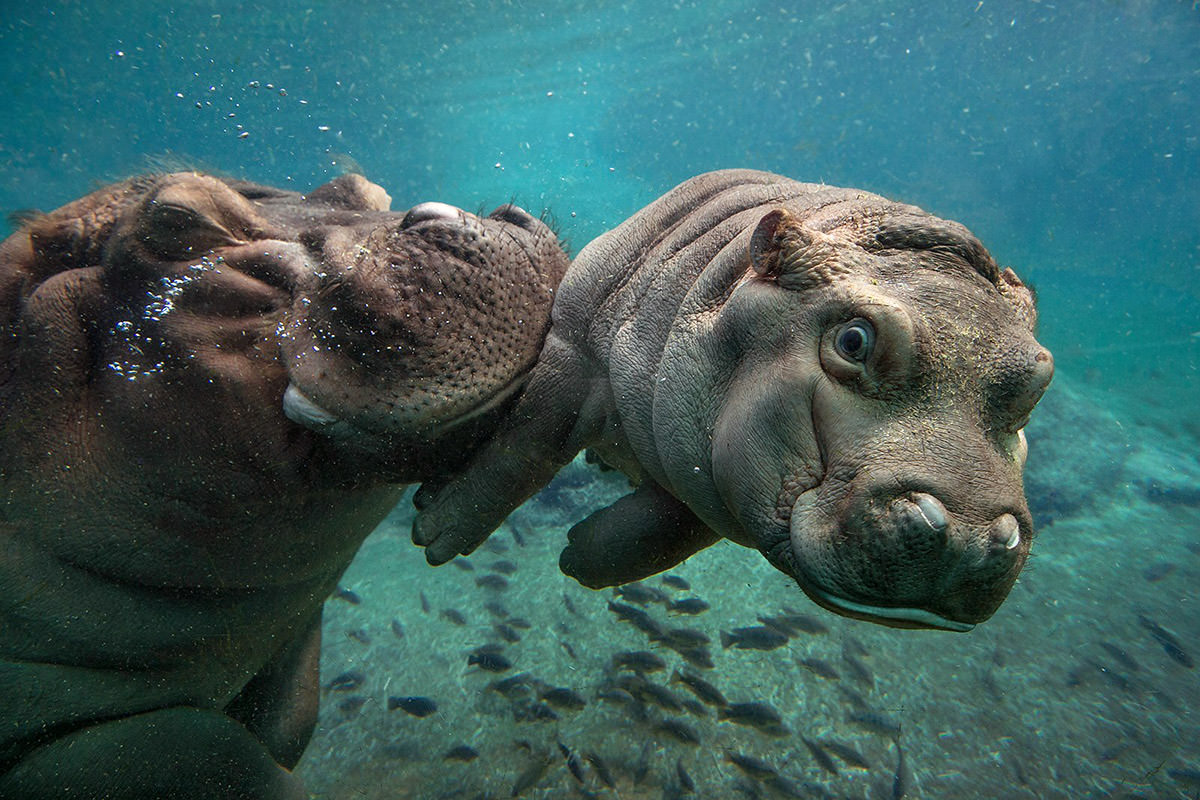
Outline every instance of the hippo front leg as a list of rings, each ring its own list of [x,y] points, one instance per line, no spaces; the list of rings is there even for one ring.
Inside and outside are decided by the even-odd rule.
[[[319,698],[319,664],[322,635],[322,613],[320,609],[309,624],[296,638],[260,670],[225,709],[226,714],[245,725],[267,748],[277,762],[290,769],[298,763],[311,737],[317,721]]]
[[[250,731],[219,711],[189,707],[174,707],[109,721],[72,732],[28,753],[15,767],[0,776],[0,797],[8,798],[70,800],[107,797],[148,798],[172,797],[259,800],[305,800],[308,796],[300,782],[278,764]]]
[[[642,579],[671,568],[697,552],[717,542],[720,537],[700,521],[686,506],[656,483],[651,481],[573,526],[568,535],[569,543],[560,556],[560,570],[583,585],[595,589],[618,585]]]

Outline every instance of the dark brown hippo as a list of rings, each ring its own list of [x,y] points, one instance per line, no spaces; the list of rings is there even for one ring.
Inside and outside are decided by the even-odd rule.
[[[1022,429],[1052,376],[1052,356],[1034,340],[1034,297],[1010,269],[1000,269],[979,241],[962,226],[866,192],[802,183],[762,172],[731,169],[688,180],[587,246],[572,264],[553,304],[553,325],[527,388],[503,432],[478,451],[468,469],[444,485],[421,487],[413,536],[436,564],[473,549],[518,505],[582,449],[591,448],[638,483],[638,489],[573,527],[560,562],[563,570],[591,588],[622,583],[664,570],[723,537],[758,549],[820,605],[839,613],[896,626],[966,630],[990,616],[1006,597],[1029,553],[1033,528],[1021,481],[1026,448]]]
[[[482,218],[436,202],[394,214],[385,191],[358,176],[344,176],[306,195],[184,173],[138,178],[106,188],[30,223],[0,245],[0,798],[198,797],[305,798],[291,773],[315,725],[321,609],[363,539],[396,502],[404,483],[434,479],[456,468],[494,427],[533,364],[549,324],[549,304],[568,262],[549,227],[512,205]]]

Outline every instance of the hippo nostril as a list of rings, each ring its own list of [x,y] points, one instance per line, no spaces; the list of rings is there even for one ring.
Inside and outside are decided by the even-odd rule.
[[[1016,518],[1011,514],[1003,514],[990,525],[990,538],[992,542],[1002,546],[1007,550],[1012,550],[1020,544],[1020,527]]]
[[[537,224],[537,220],[528,212],[519,206],[512,204],[506,204],[499,207],[488,216],[493,219],[508,222],[522,228],[532,231]]]
[[[916,493],[912,498],[918,510],[926,523],[935,531],[944,531],[948,524],[945,509],[941,502],[931,495],[924,493]]]
[[[897,498],[893,501],[892,512],[894,521],[899,524],[900,529],[915,534],[931,531],[936,534],[945,534],[947,529],[946,508],[934,495],[921,492],[914,492],[906,497]]]
[[[445,203],[432,201],[418,204],[410,209],[401,222],[401,228],[407,228],[420,222],[439,219],[454,220],[461,218],[464,213],[461,209]]]
[[[941,550],[949,541],[949,526],[947,509],[933,495],[920,492],[913,492],[893,500],[878,532],[888,537],[895,537],[896,546],[904,548],[906,552],[916,552],[933,553]]]

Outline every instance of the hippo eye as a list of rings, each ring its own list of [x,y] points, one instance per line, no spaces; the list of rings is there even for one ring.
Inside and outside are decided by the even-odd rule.
[[[856,318],[846,323],[837,334],[835,340],[835,347],[839,355],[850,361],[865,362],[870,356],[874,346],[875,338],[875,331],[870,322],[861,318]]]

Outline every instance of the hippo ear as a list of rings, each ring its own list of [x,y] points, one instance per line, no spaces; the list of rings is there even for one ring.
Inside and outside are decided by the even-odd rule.
[[[759,277],[775,280],[784,288],[801,291],[830,283],[836,275],[845,271],[834,241],[826,234],[808,228],[786,209],[776,208],[761,219],[752,236],[749,248],[750,261]]]
[[[1001,292],[1015,308],[1016,316],[1025,323],[1031,331],[1035,327],[1036,319],[1035,296],[1033,290],[1025,285],[1011,268],[1004,268],[999,277],[998,286]]]
[[[336,208],[369,211],[390,211],[391,198],[382,187],[371,182],[361,175],[348,173],[322,185],[305,196],[305,201],[324,203]]]
[[[759,222],[751,238],[749,249],[750,261],[755,271],[761,278],[777,278],[781,268],[780,252],[781,248],[780,235],[784,229],[795,224],[795,219],[786,209],[778,208],[766,214]]]

